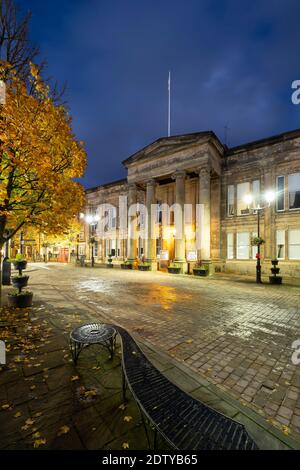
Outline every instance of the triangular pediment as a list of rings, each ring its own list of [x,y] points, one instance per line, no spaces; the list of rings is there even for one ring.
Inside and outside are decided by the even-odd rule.
[[[127,159],[122,162],[127,167],[134,163],[150,159],[157,158],[178,152],[182,151],[194,145],[200,144],[212,139],[219,145],[222,146],[218,139],[212,131],[207,131],[195,133],[161,138],[148,145],[139,151],[132,155]]]

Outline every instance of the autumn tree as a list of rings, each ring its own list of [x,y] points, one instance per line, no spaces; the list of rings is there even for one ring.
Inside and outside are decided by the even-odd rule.
[[[30,63],[35,62],[39,51],[37,47],[31,45],[28,35],[31,13],[29,12],[23,16],[21,16],[15,3],[13,0],[0,0],[0,60],[10,64],[11,68],[15,71],[18,76],[26,79],[30,74]]]
[[[6,103],[0,106],[0,250],[6,241],[14,236],[24,226],[35,226],[47,233],[64,233],[84,203],[84,189],[74,179],[82,176],[86,166],[86,155],[82,143],[77,141],[71,128],[71,118],[64,107],[55,103],[51,97],[49,86],[42,81],[37,67],[31,64],[31,77],[29,81],[18,76],[14,67],[7,63],[1,63],[0,68],[0,79],[5,80],[6,90]]]

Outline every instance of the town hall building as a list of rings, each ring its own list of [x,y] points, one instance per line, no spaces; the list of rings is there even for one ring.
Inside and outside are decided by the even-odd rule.
[[[160,138],[123,161],[128,174],[126,179],[99,186],[86,191],[87,202],[85,214],[96,214],[99,206],[107,205],[105,232],[98,233],[99,220],[90,223],[84,222],[79,245],[79,254],[91,258],[91,249],[97,263],[106,263],[110,254],[114,264],[120,264],[125,260],[148,260],[153,270],[159,269],[163,270],[173,261],[182,267],[182,272],[190,272],[194,264],[205,263],[211,272],[223,272],[243,274],[254,274],[258,247],[252,244],[257,235],[258,221],[256,208],[259,207],[262,269],[263,273],[269,273],[272,259],[278,258],[282,275],[300,278],[300,129],[231,148],[221,143],[217,136],[211,131]],[[172,211],[167,220],[161,215],[166,204],[171,208],[174,204],[182,209],[184,229],[181,237],[176,236],[176,225]],[[125,228],[121,222],[121,211],[134,205],[134,212],[128,212],[128,224]],[[263,196],[273,193],[275,197],[268,202],[263,202]],[[153,204],[158,208],[156,218],[151,211]],[[197,207],[201,207],[201,219],[197,221]],[[197,243],[197,232],[201,230],[201,244]],[[185,206],[189,208],[187,215],[184,210]]]

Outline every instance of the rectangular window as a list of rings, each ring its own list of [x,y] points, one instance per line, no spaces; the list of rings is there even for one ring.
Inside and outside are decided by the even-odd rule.
[[[245,215],[249,214],[249,208],[245,200],[246,195],[250,193],[250,184],[251,183],[247,182],[246,183],[242,183],[237,185],[237,215]]]
[[[300,173],[296,173],[298,174],[293,174],[288,176],[288,181],[289,201],[289,209],[299,209],[300,207]]]
[[[251,247],[252,249],[252,259],[256,259],[256,255],[258,251],[258,247],[255,245]],[[252,232],[251,237],[253,238],[257,237],[257,232]]]
[[[234,216],[234,185],[230,185],[228,186],[227,201],[227,215],[230,216]]]
[[[116,208],[110,208],[108,211],[108,228],[111,229],[115,229],[116,227]]]
[[[250,236],[249,232],[239,232],[241,233],[237,233],[237,259],[249,259]]]
[[[162,223],[162,203],[158,201],[157,202],[157,209],[156,222],[160,224]]]
[[[98,241],[95,241],[94,246],[94,256],[97,257],[98,257]]]
[[[285,193],[284,189],[285,183],[285,177],[283,176],[278,176],[277,179],[277,201],[276,205],[277,211],[283,211],[285,208]]]
[[[227,233],[227,259],[234,259],[234,244],[233,246],[234,238],[234,234],[232,233]]]
[[[276,255],[277,259],[284,259],[285,257],[285,231],[283,230],[277,230],[276,233],[276,242],[277,250]]]
[[[79,255],[81,256],[85,254],[85,246],[83,245],[79,245]]]
[[[259,205],[260,201],[260,180],[254,180],[252,183],[253,202],[253,207],[257,207]]]
[[[289,259],[300,259],[300,229],[296,229],[294,230],[289,230]]]

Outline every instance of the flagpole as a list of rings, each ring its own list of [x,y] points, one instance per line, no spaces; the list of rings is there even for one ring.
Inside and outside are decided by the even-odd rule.
[[[171,73],[169,70],[168,83],[168,137],[170,137],[171,133]]]

